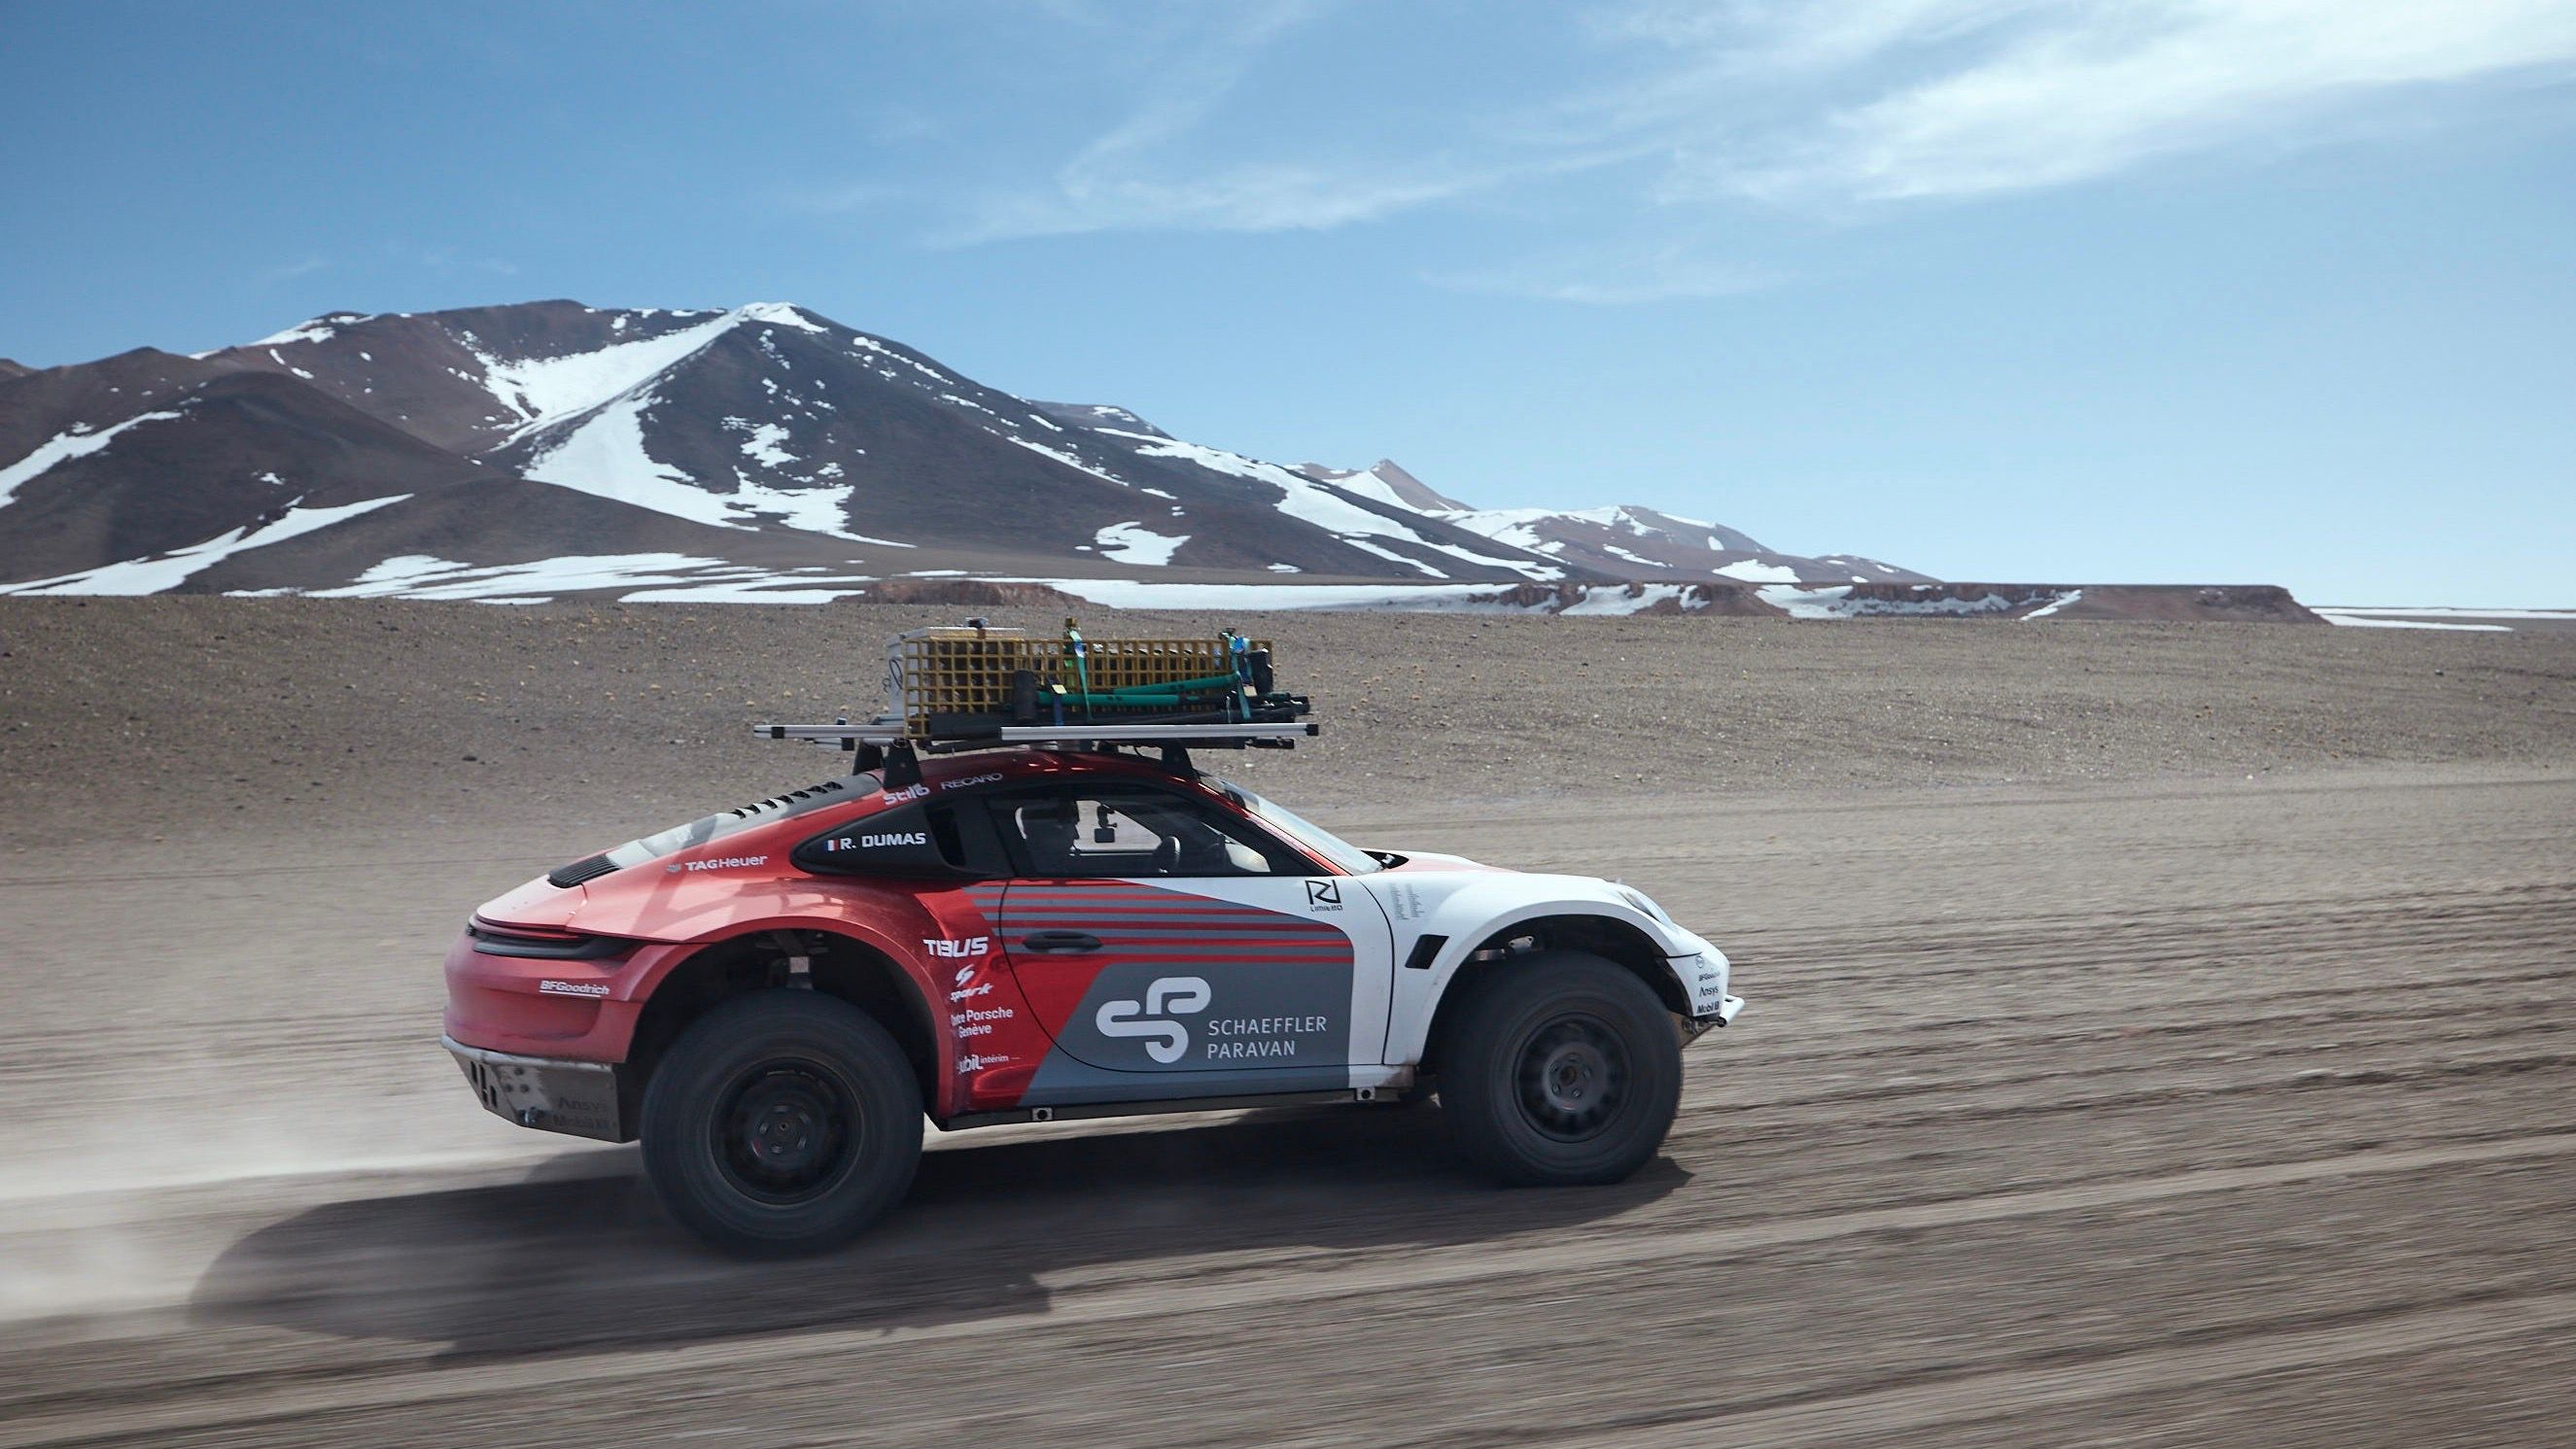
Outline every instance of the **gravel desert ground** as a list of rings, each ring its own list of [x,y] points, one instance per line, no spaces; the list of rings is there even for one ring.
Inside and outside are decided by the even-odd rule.
[[[701,1252],[651,1209],[631,1153],[519,1132],[479,1112],[436,1047],[439,951],[475,902],[605,843],[832,773],[832,755],[750,738],[746,724],[869,706],[884,636],[957,610],[495,606],[154,598],[0,603],[0,1444],[2039,1444],[2407,1446],[2552,1442],[2576,1401],[2576,632],[2455,633],[2281,625],[1852,623],[1361,614],[1087,618],[1094,634],[1250,624],[1320,703],[1317,748],[1221,763],[1363,842],[1627,878],[1736,956],[1746,1016],[1693,1049],[1683,1112],[1663,1160],[1617,1189],[1497,1192],[1441,1151],[1436,1110],[1250,1114],[964,1133],[936,1140],[912,1199],[874,1237],[815,1263],[746,1266]]]

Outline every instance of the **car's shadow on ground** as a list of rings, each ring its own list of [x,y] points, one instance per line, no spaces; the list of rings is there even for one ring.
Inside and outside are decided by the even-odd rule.
[[[908,1200],[859,1243],[818,1259],[741,1263],[701,1249],[659,1214],[629,1155],[624,1171],[598,1176],[596,1154],[516,1184],[362,1199],[320,1207],[253,1232],[224,1252],[197,1285],[190,1313],[203,1326],[259,1324],[327,1334],[438,1343],[454,1354],[530,1353],[609,1344],[670,1343],[797,1328],[924,1325],[1043,1310],[1049,1299],[1042,1275],[1191,1253],[1455,1244],[1575,1225],[1623,1213],[1675,1190],[1688,1176],[1664,1158],[1618,1187],[1503,1191],[1455,1163],[1435,1108],[1263,1114],[1227,1123],[973,1145],[928,1154]]]

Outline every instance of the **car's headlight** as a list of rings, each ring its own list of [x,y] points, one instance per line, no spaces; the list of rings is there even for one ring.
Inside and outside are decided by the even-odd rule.
[[[1667,926],[1677,925],[1667,912],[1648,896],[1637,890],[1623,885],[1616,887],[1622,895],[1639,910]]]

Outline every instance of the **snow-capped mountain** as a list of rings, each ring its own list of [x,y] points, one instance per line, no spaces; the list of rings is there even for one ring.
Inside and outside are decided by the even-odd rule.
[[[1841,554],[1811,557],[1782,554],[1731,528],[1630,505],[1570,510],[1456,508],[1438,516],[1515,549],[1556,559],[1578,569],[1631,579],[1724,577],[1750,583],[1817,583],[1930,582],[1929,576],[1862,557]]]
[[[1687,576],[1835,581],[1920,576],[1772,554],[1742,535],[1633,508],[1551,513],[1475,510],[1436,492],[1389,461],[1355,472],[1285,467],[1177,438],[1117,406],[1034,402],[975,382],[912,349],[776,302],[720,311],[610,310],[560,301],[420,314],[329,314],[250,344],[185,358],[144,349],[92,363],[0,377],[0,592],[232,591],[524,597],[624,588],[630,597],[824,598],[872,579],[949,576],[1524,584]]]

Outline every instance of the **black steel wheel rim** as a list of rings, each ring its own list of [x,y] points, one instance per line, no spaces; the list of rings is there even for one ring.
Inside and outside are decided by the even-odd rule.
[[[1626,1048],[1610,1025],[1591,1015],[1577,1014],[1550,1019],[1529,1034],[1515,1060],[1515,1085],[1523,1114],[1532,1127],[1552,1139],[1571,1142],[1586,1140],[1599,1134],[1614,1118],[1627,1095],[1630,1075]]]
[[[854,1095],[839,1075],[821,1064],[803,1060],[772,1060],[753,1065],[736,1076],[721,1097],[710,1126],[716,1160],[730,1185],[761,1202],[783,1206],[809,1201],[831,1190],[846,1176],[858,1157],[860,1117]]]

